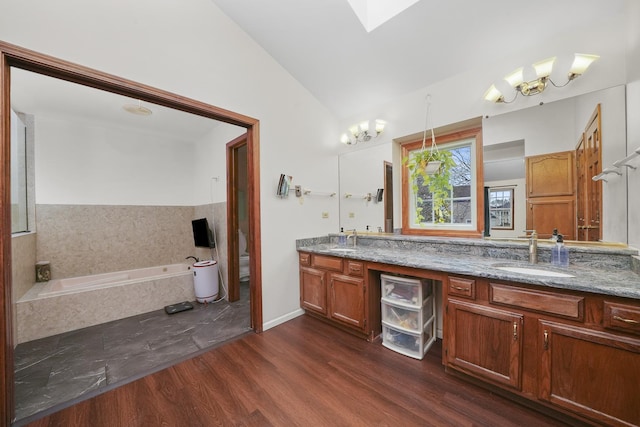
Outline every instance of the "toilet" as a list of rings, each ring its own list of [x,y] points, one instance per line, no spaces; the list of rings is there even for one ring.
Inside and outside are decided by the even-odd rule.
[[[238,229],[238,238],[239,260],[239,271],[240,281],[244,282],[249,280],[250,275],[249,260],[249,255],[247,252],[247,240],[245,235],[242,230]]]

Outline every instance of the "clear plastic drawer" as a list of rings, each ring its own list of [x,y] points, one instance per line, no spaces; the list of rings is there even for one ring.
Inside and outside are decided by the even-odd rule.
[[[427,324],[433,317],[434,313],[433,306],[433,295],[426,299],[423,308],[417,308],[394,302],[383,298],[382,303],[382,319],[385,323],[404,331],[416,333],[423,331]]]
[[[435,340],[434,321],[433,318],[422,333],[412,333],[403,331],[395,328],[383,322],[382,328],[383,346],[402,354],[417,359],[422,359]]]
[[[417,307],[422,307],[425,300],[433,294],[433,279],[428,279],[410,278],[397,276],[393,276],[381,274],[382,298],[389,300],[411,305]]]

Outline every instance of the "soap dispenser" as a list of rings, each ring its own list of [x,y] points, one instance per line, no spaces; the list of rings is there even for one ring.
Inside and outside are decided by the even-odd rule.
[[[341,246],[346,246],[347,241],[347,237],[344,231],[343,226],[342,228],[341,226],[340,231],[338,238],[338,245]]]
[[[561,267],[568,267],[569,263],[568,256],[568,248],[564,245],[563,236],[559,234],[556,241],[556,246],[552,250],[552,264]]]

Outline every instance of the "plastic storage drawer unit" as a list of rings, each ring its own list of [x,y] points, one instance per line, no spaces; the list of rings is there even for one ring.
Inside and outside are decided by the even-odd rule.
[[[393,276],[381,274],[382,295],[381,302],[382,326],[382,345],[404,355],[418,359],[422,359],[435,340],[435,311],[434,280],[426,279]]]

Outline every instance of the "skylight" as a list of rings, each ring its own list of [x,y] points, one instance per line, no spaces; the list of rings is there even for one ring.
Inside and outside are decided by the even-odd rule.
[[[366,31],[370,32],[376,28],[394,17],[420,0],[395,0],[391,1],[387,0],[347,0],[349,4],[361,22]]]

